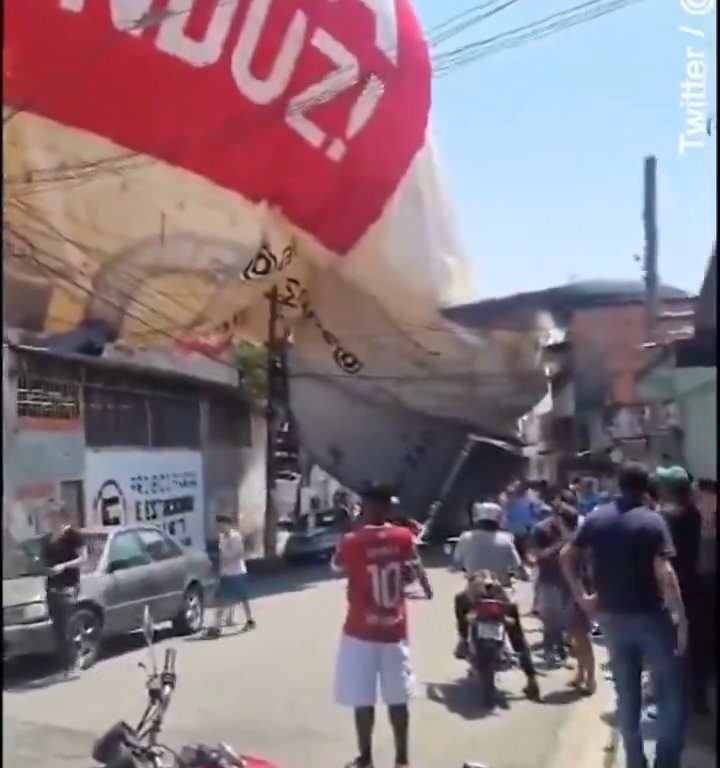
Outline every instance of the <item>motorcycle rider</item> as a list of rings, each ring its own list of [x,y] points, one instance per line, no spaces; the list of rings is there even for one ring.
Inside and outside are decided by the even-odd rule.
[[[480,571],[489,571],[496,575],[502,590],[502,600],[507,603],[507,634],[514,652],[518,655],[521,667],[527,678],[527,684],[523,691],[528,698],[535,701],[541,699],[537,678],[530,651],[521,623],[518,607],[511,599],[507,591],[511,584],[511,573],[515,572],[523,580],[529,579],[514,543],[512,533],[501,530],[500,524],[503,514],[502,507],[492,502],[473,503],[472,516],[475,528],[462,534],[459,539],[454,554],[455,564],[471,578]],[[467,586],[455,598],[455,615],[459,639],[455,654],[456,658],[467,658],[469,651],[467,640],[468,632],[467,614],[472,608]]]

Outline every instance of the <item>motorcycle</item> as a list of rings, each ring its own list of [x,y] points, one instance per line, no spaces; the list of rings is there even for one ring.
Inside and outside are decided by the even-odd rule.
[[[175,670],[176,652],[172,647],[165,650],[163,669],[158,671],[153,645],[155,630],[149,610],[146,605],[143,621],[143,632],[148,650],[150,665],[139,664],[146,672],[147,706],[136,728],[123,721],[116,723],[94,743],[92,758],[105,768],[278,768],[280,767],[258,758],[238,755],[227,743],[212,747],[201,744],[186,745],[176,751],[159,741],[165,717],[177,684],[177,674]]]
[[[484,705],[491,706],[495,703],[497,693],[496,674],[508,666],[508,658],[506,650],[507,603],[499,596],[499,583],[492,574],[484,573],[472,577],[468,587],[471,600],[471,608],[468,615],[468,632],[467,643],[469,651],[468,660],[475,675],[479,681],[481,698]]]

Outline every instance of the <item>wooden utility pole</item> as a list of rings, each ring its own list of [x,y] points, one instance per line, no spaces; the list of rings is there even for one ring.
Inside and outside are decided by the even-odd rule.
[[[645,244],[644,251],[645,309],[645,335],[647,344],[657,343],[657,324],[659,313],[658,300],[659,296],[657,210],[657,159],[653,156],[647,156],[644,161],[644,187],[643,192],[644,200],[643,217]],[[647,426],[649,454],[652,458],[654,444],[659,428],[659,411],[657,403],[650,403],[648,411],[648,422]]]
[[[267,295],[269,302],[269,312],[267,342],[267,394],[266,417],[266,483],[264,533],[264,557],[275,557],[277,553],[277,512],[274,501],[275,479],[275,440],[277,415],[278,369],[278,292],[275,285]]]

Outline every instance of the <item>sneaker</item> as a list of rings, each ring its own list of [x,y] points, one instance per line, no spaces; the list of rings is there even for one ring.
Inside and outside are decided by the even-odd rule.
[[[374,768],[373,764],[364,762],[359,758],[357,758],[348,763],[343,768]]]
[[[658,714],[658,710],[656,704],[650,704],[645,706],[643,714],[646,719],[651,720],[657,720]]]

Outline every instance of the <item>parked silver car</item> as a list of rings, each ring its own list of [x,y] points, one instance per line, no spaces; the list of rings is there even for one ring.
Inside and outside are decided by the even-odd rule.
[[[207,553],[185,548],[165,532],[152,525],[133,525],[81,530],[88,552],[88,560],[81,575],[78,605],[70,621],[70,635],[76,646],[81,666],[88,667],[97,659],[103,638],[127,634],[142,627],[144,606],[149,605],[155,623],[172,621],[177,632],[191,634],[202,629],[205,600],[215,588],[215,576]],[[51,628],[45,597],[45,573],[39,558],[39,539],[24,543],[15,553],[17,578],[3,579],[3,631],[4,659],[22,655],[52,653],[54,649]]]
[[[303,518],[298,525],[290,525],[285,529],[290,533],[285,545],[284,555],[287,560],[293,562],[318,561],[327,561],[331,559],[343,536],[350,528],[351,522],[349,514],[344,509],[318,511],[314,516],[314,525],[310,525],[308,517]]]

